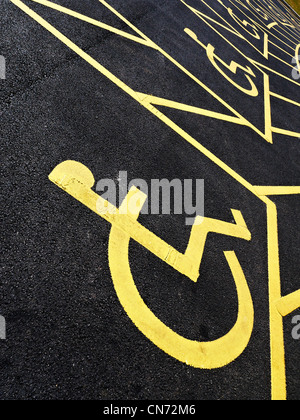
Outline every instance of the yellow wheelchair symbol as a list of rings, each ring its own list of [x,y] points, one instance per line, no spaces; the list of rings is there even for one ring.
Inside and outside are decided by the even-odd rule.
[[[114,286],[119,299],[128,316],[140,331],[158,347],[166,353],[178,360],[194,367],[204,369],[214,369],[222,367],[230,363],[240,356],[247,346],[252,334],[254,323],[254,311],[252,298],[247,282],[240,264],[234,251],[224,253],[232,273],[236,286],[239,305],[238,314],[236,323],[230,332],[220,339],[210,342],[200,342],[187,339],[179,335],[159,320],[147,306],[140,295],[132,276],[129,261],[129,241],[133,239],[176,270],[195,282],[199,280],[199,271],[208,234],[213,233],[231,236],[250,241],[251,235],[240,211],[232,210],[235,224],[213,219],[197,217],[192,228],[189,242],[185,254],[179,252],[139,223],[137,219],[148,196],[133,186],[119,209],[92,191],[95,181],[94,177],[90,170],[80,163],[72,161],[66,161],[56,167],[49,177],[52,182],[97,214],[112,224],[109,242],[109,263]]]

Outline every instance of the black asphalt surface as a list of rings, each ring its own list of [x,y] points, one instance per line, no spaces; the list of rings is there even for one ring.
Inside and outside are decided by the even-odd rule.
[[[188,400],[271,399],[267,232],[266,206],[261,201],[208,158],[96,70],[8,0],[1,0],[0,29],[0,52],[7,60],[6,80],[0,80],[1,194],[1,241],[0,314],[6,318],[8,339],[0,341],[0,399],[7,399]],[[170,328],[187,338],[203,341],[213,341],[226,334],[235,323],[238,306],[233,279],[223,254],[223,250],[235,250],[248,281],[254,303],[255,315],[254,331],[248,347],[238,359],[224,368],[210,371],[192,368],[168,356],[145,337],[128,318],[115,293],[108,264],[108,243],[110,225],[51,183],[47,177],[57,165],[66,160],[76,160],[90,168],[97,181],[106,178],[117,180],[119,171],[128,171],[128,179],[205,179],[205,216],[229,222],[233,221],[230,209],[240,209],[252,234],[252,242],[211,234],[206,245],[199,282],[194,284],[132,240],[130,247],[130,264],[136,284],[147,306]],[[260,130],[264,130],[263,75],[258,70],[256,82],[260,94],[256,98],[243,94],[211,66],[203,49],[183,31],[187,26],[196,33],[205,45],[211,43],[225,62],[237,61],[245,67],[250,63],[178,0],[107,0],[112,6]],[[28,0],[23,1],[114,74],[135,90],[212,111],[232,115],[224,106],[156,51]],[[240,175],[253,185],[300,186],[300,138],[275,133],[272,145],[251,128],[168,108],[157,107],[166,115]],[[278,207],[280,258],[283,296],[299,289],[300,235],[299,195],[274,197]],[[185,252],[191,229],[184,224],[184,216],[173,215],[142,215],[138,221],[180,251]],[[288,398],[300,400],[300,379],[299,375],[300,343],[292,338],[292,317],[300,314],[299,310],[284,319]],[[59,4],[133,34],[132,30],[96,0],[54,0]],[[272,98],[272,126],[300,133],[299,106]],[[270,72],[270,89],[278,94],[300,102],[300,87]],[[246,42],[221,28],[221,32],[248,56],[267,65],[267,61]],[[273,68],[289,77],[292,70],[281,61],[270,58]],[[213,12],[199,0],[187,0],[188,4],[213,17]],[[243,73],[238,71],[234,80],[244,88],[248,86]],[[221,4],[212,0],[213,9],[228,19]],[[273,52],[287,62],[286,54],[273,46]],[[263,51],[263,43],[255,41],[258,49]],[[285,10],[278,0],[273,1]]]

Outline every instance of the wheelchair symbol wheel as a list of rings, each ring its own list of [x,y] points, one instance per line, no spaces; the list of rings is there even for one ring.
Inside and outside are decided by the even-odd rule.
[[[234,252],[224,252],[236,284],[239,306],[239,311],[236,324],[227,335],[213,342],[198,342],[187,339],[179,335],[159,320],[147,306],[142,299],[133,279],[129,263],[129,248],[130,236],[113,226],[111,230],[109,245],[109,260],[112,277],[115,289],[121,304],[132,321],[141,332],[159,348],[172,357],[195,368],[208,369],[220,368],[230,363],[240,356],[248,345],[252,334],[254,323],[254,309],[251,294],[241,266]]]

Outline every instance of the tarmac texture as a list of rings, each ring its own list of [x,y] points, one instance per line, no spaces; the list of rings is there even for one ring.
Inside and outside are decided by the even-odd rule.
[[[50,0],[2,0],[0,53],[5,59],[5,79],[0,80],[1,194],[1,241],[0,314],[5,321],[6,339],[0,340],[0,399],[191,400],[239,400],[300,399],[300,327],[299,267],[300,255],[300,74],[300,21],[280,0]],[[152,195],[136,182],[142,179],[150,187],[152,180],[193,180],[193,204],[204,179],[204,223],[187,226],[185,214],[147,214],[142,209],[143,200]],[[120,202],[111,202],[98,185],[101,180],[112,180],[125,203],[130,186],[121,189],[120,171],[137,187],[137,213],[119,215]],[[100,194],[114,206],[116,214],[107,214],[98,208]]]

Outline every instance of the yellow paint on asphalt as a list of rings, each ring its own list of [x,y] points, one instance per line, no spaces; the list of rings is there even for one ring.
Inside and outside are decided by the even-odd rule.
[[[254,130],[258,134],[267,141],[272,143],[272,128],[269,126],[271,113],[268,104],[267,89],[268,85],[264,87],[265,91],[264,93],[266,101],[265,104],[266,125],[265,132],[262,132],[225,101],[203,83],[183,66],[150,39],[113,8],[105,0],[98,0],[127,25],[136,32],[139,38],[130,35],[123,31],[125,37],[130,39],[135,42],[141,43],[145,43],[148,47],[156,49],[168,59],[172,63],[203,88],[238,118],[247,126]],[[114,76],[111,72],[99,65],[99,63],[79,48],[70,40],[58,31],[40,16],[27,6],[20,0],[10,0],[55,36],[99,71],[137,100],[135,93],[131,88]],[[45,0],[31,0],[65,13],[78,19],[79,17],[77,13],[69,9],[59,7],[53,3]],[[264,65],[245,56],[245,58],[263,72]],[[237,49],[235,45],[228,41],[224,36],[220,34],[228,43],[242,55],[245,55],[241,51]],[[210,27],[218,33],[200,14],[199,17]],[[285,130],[285,135],[289,135],[294,136],[294,134]],[[211,112],[210,117],[215,119],[216,113]],[[288,79],[291,83],[300,84],[292,79]],[[267,73],[264,73],[264,82],[268,77]],[[270,72],[275,70],[264,67]],[[113,31],[111,25],[107,30]],[[285,78],[287,77],[276,72],[280,76]],[[89,21],[90,17],[86,17],[85,21]],[[209,114],[210,111],[206,110],[205,115]],[[103,23],[97,21],[98,26]],[[119,30],[118,35],[123,35]],[[187,5],[183,0],[179,0],[183,3]],[[83,19],[83,15],[80,15],[80,19]],[[91,24],[97,23],[93,20]],[[277,128],[275,132],[279,130]]]
[[[256,186],[255,188],[257,193],[265,202],[267,206],[268,249],[269,283],[270,330],[271,358],[271,378],[272,400],[286,400],[287,396],[286,387],[285,348],[284,343],[283,316],[286,316],[284,308],[291,308],[299,294],[295,294],[292,298],[282,298],[280,268],[279,250],[278,227],[278,217],[276,204],[270,200],[267,196],[274,195],[287,195],[300,194],[300,187]]]
[[[300,102],[297,102],[288,98],[282,96],[272,92],[270,92],[270,94],[271,96],[279,99],[285,102],[290,103],[293,105],[300,107]]]
[[[137,290],[130,271],[128,249],[130,238],[134,239],[161,259],[192,280],[196,282],[206,237],[203,228],[206,223],[193,226],[186,254],[181,254],[147,230],[137,222],[138,212],[129,211],[127,215],[119,214],[120,210],[112,207],[109,202],[103,203],[91,189],[94,182],[93,175],[83,166],[76,166],[76,176],[73,172],[75,163],[65,163],[54,171],[49,178],[78,200],[112,224],[109,249],[109,257],[113,280],[120,300],[129,316],[141,331],[157,345],[170,355],[194,366],[210,368],[223,366],[236,358],[247,347],[253,328],[252,314],[253,307],[252,300],[243,271],[234,252],[224,253],[233,274],[238,292],[239,308],[237,323],[227,335],[213,343],[204,343],[190,342],[178,336],[158,320],[144,304]],[[227,108],[230,115],[225,115],[165,99],[152,96],[148,93],[136,92],[81,49],[78,46],[20,0],[10,0],[17,6],[117,86],[138,102],[191,145],[263,202],[267,210],[270,324],[271,356],[271,382],[273,399],[286,399],[286,387],[285,354],[283,332],[283,317],[298,305],[299,291],[284,298],[281,294],[277,209],[275,204],[266,196],[273,195],[299,194],[298,187],[254,186],[157,109],[154,105],[169,107],[249,127],[268,142],[273,143],[273,133],[300,138],[300,133],[279,127],[273,127],[271,119],[271,97],[299,106],[298,102],[287,98],[276,92],[270,92],[269,73],[279,76],[296,87],[300,86],[298,82],[277,71],[273,68],[246,56],[214,27],[217,21],[197,11],[197,16],[209,27],[216,32],[247,60],[249,64],[262,72],[264,78],[265,132],[262,132],[175,59],[168,54],[113,8],[105,0],[99,0],[101,4],[114,14],[137,34],[133,35],[44,0],[31,0],[86,22],[149,48],[155,49],[198,85]],[[299,29],[291,18],[284,22],[274,15],[264,10],[256,20],[245,15],[246,19],[238,21],[231,8],[227,8],[232,25],[210,7],[205,1],[200,0],[224,22],[219,26],[247,42],[257,50],[240,31],[252,28],[252,36],[257,38],[260,30],[264,35],[264,51],[259,53],[266,59],[269,55],[268,44],[274,46],[292,59],[295,55],[295,50],[290,43],[299,36]],[[234,212],[236,224],[230,226],[240,238],[250,240],[240,212]],[[217,227],[208,223],[207,228],[228,232],[229,225],[217,220]],[[131,190],[126,200],[138,195],[141,206],[145,198],[139,191]],[[234,27],[233,23],[238,24],[240,32]],[[200,231],[202,240],[196,241]],[[117,243],[122,245],[121,255]],[[208,57],[213,58],[213,49]],[[181,0],[187,7],[191,8],[187,3]],[[237,338],[238,334],[242,334],[241,339]],[[249,10],[253,13],[249,2]],[[151,245],[152,238],[155,245]],[[222,0],[217,1],[224,5]]]
[[[155,44],[148,40],[143,37],[143,35],[140,37],[135,36],[99,21],[81,14],[76,12],[72,10],[47,0],[30,0],[32,1],[48,7],[75,18],[82,21],[111,32],[115,34],[123,37],[140,44],[153,48],[155,48]]]
[[[271,375],[272,400],[286,400],[287,395],[286,390],[286,379],[285,356],[283,321],[282,317],[278,311],[276,303],[281,297],[281,285],[280,270],[279,253],[277,209],[275,203],[269,200],[267,202],[267,215],[268,237],[268,254],[269,276],[269,295],[270,317],[270,334],[271,356],[271,366],[272,370]]]
[[[232,116],[207,110],[193,106],[188,105],[180,103],[170,100],[141,93],[137,93],[141,103],[151,105],[161,106],[175,109],[204,116],[229,122],[240,125],[247,125],[247,121],[245,119]]]
[[[227,365],[238,357],[248,345],[252,333],[254,320],[254,313],[252,299],[243,271],[234,252],[227,252],[225,255],[232,272],[236,284],[239,304],[239,310],[236,324],[228,334],[214,342],[200,342],[189,340],[179,335],[159,320],[147,306],[140,295],[130,271],[128,251],[130,236],[113,226],[111,231],[109,245],[109,260],[112,277],[118,297],[127,314],[141,332],[158,347],[171,356],[182,362],[197,368],[206,369],[215,369]]]
[[[280,314],[284,317],[290,314],[296,310],[300,308],[300,288],[299,290],[287,296],[283,297],[278,301],[276,305],[278,310]]]
[[[258,195],[263,196],[286,195],[293,195],[300,194],[300,187],[296,186],[256,186],[255,188]]]
[[[300,42],[296,48],[295,53],[295,58],[297,66],[299,72],[300,74]]]
[[[239,238],[251,241],[251,236],[240,210],[231,210],[236,224],[228,223],[213,219],[197,217],[192,230],[186,253],[183,255],[138,223],[137,219],[147,198],[145,194],[133,187],[119,209],[99,196],[91,190],[95,183],[94,177],[88,168],[78,162],[66,161],[57,166],[50,175],[49,179],[63,190],[107,221],[112,224],[109,245],[109,262],[112,276],[116,291],[122,305],[128,315],[143,334],[164,351],[180,361],[198,368],[211,369],[223,367],[239,357],[247,346],[252,335],[254,320],[254,312],[252,299],[249,288],[242,269],[234,252],[224,252],[236,284],[239,306],[236,324],[228,334],[213,342],[203,343],[189,340],[177,334],[159,320],[150,310],[141,298],[131,274],[129,260],[129,242],[131,238],[178,271],[196,282],[199,276],[199,270],[208,233],[215,233]]]
[[[138,208],[140,202],[145,202],[147,197],[142,192],[135,188],[130,191],[127,200],[130,205],[124,213],[124,204],[121,210],[117,208],[106,200],[92,191],[95,181],[93,176],[89,169],[80,163],[72,161],[66,161],[57,166],[49,176],[50,180],[77,200],[120,230],[122,230],[138,243],[151,252],[163,261],[173,267],[177,271],[186,276],[192,281],[197,282],[199,275],[199,270],[208,234],[213,233],[235,237],[250,241],[251,239],[251,234],[248,229],[241,213],[237,210],[231,210],[236,224],[229,223],[213,219],[197,216],[193,225],[186,253],[182,254],[137,222],[132,219],[131,215],[137,213],[136,207]]]

